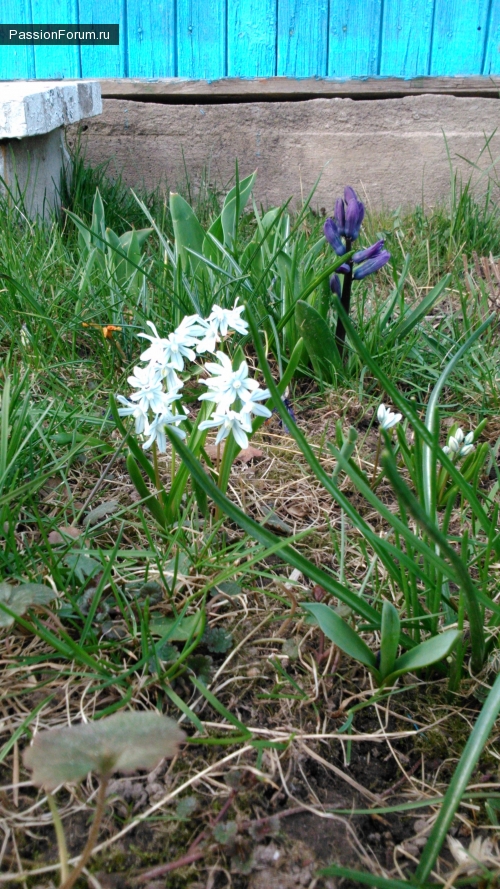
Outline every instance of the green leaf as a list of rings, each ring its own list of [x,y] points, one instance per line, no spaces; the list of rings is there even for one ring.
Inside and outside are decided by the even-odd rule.
[[[108,515],[112,515],[122,507],[118,500],[110,500],[104,502],[89,512],[84,518],[83,523],[85,525],[91,526],[96,524]]]
[[[387,344],[398,339],[402,341],[408,336],[416,325],[429,313],[432,308],[442,296],[451,279],[451,275],[449,274],[444,277],[410,313],[406,315],[390,330],[386,340]]]
[[[102,568],[102,564],[92,557],[82,552],[77,553],[71,552],[64,557],[64,562],[67,566],[76,576],[81,583],[84,583],[86,579],[93,576],[98,570]]]
[[[396,678],[404,673],[426,667],[439,661],[448,656],[461,635],[460,631],[456,630],[449,630],[439,635],[426,640],[402,655],[395,661],[394,670],[390,675],[384,677],[384,683],[391,683]]]
[[[416,880],[421,883],[428,879],[432,871],[454,816],[461,802],[471,776],[484,747],[488,740],[500,710],[500,674],[495,680],[467,742],[459,762],[446,792],[444,801],[421,855],[419,864],[415,873]]]
[[[181,261],[183,270],[186,270],[190,261],[194,272],[200,261],[188,253],[188,249],[201,255],[205,236],[204,231],[195,214],[187,202],[178,193],[170,193],[170,208],[176,245]]]
[[[193,614],[185,617],[180,620],[177,618],[164,618],[159,621],[150,622],[149,629],[152,636],[159,636],[169,641],[185,641],[192,638],[199,626],[202,615],[202,611],[198,611]]]
[[[400,620],[397,610],[394,605],[385,599],[382,609],[381,639],[380,654],[380,673],[383,680],[393,669],[397,654],[400,634]]]
[[[219,654],[224,653],[230,649],[233,645],[233,638],[231,633],[227,631],[222,627],[207,627],[200,641],[200,644],[204,644],[210,652]]]
[[[302,300],[298,300],[295,309],[295,317],[299,334],[303,339],[315,372],[317,376],[330,382],[335,382],[336,376],[335,369],[341,369],[341,362],[334,334],[316,309]]]
[[[3,604],[18,615],[22,615],[31,607],[35,605],[45,605],[52,601],[55,597],[54,591],[49,587],[42,584],[32,583],[21,584],[13,586],[5,582],[0,582],[0,606]],[[15,619],[0,608],[0,628],[7,627],[13,624]]]
[[[105,776],[117,770],[131,772],[140,769],[152,770],[165,757],[174,757],[185,736],[174,721],[156,713],[148,712],[128,712],[117,714],[94,722],[37,733],[31,746],[24,751],[23,760],[26,767],[33,770],[32,783],[50,791],[62,783],[81,781],[91,770]]]
[[[140,496],[145,501],[145,505],[149,510],[161,527],[165,528],[167,523],[165,513],[158,499],[148,488],[145,483],[133,454],[129,453],[126,460],[126,464],[130,477]]]
[[[352,628],[336,614],[334,610],[324,603],[301,603],[301,607],[311,614],[324,634],[339,648],[344,652],[372,670],[376,669],[376,658],[374,654],[366,644]]]

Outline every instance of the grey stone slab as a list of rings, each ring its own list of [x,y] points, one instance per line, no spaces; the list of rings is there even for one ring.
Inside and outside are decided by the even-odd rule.
[[[87,158],[95,164],[111,160],[109,170],[121,172],[129,186],[150,188],[167,183],[172,190],[185,180],[186,170],[194,189],[204,177],[221,188],[233,177],[237,158],[241,177],[258,169],[255,197],[265,205],[278,204],[292,196],[300,202],[320,178],[312,205],[331,211],[335,198],[348,182],[375,208],[411,207],[422,202],[429,207],[445,199],[450,193],[450,170],[447,146],[454,166],[467,178],[475,170],[460,157],[476,162],[487,137],[495,132],[479,163],[484,170],[500,153],[500,101],[496,98],[471,98],[428,94],[390,99],[355,100],[348,98],[321,98],[291,102],[271,101],[207,104],[168,104],[117,99],[103,100],[103,115],[88,122],[84,136]],[[474,173],[479,188],[484,188],[485,179]],[[69,141],[75,138],[76,127],[69,127]]]
[[[102,107],[99,81],[58,82],[48,81],[0,81],[0,139],[17,139],[45,134],[64,125],[72,124],[82,119],[101,114]]]

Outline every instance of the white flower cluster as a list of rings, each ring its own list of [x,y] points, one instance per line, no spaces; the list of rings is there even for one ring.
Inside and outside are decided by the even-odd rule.
[[[474,431],[464,434],[463,430],[459,427],[454,434],[449,437],[447,445],[443,447],[444,453],[453,455],[459,457],[463,457],[470,453],[474,448],[473,439],[474,441]]]
[[[135,390],[128,399],[121,395],[116,398],[123,406],[117,411],[121,417],[130,416],[135,420],[135,433],[146,438],[142,448],[149,449],[155,443],[160,453],[166,452],[167,438],[165,430],[167,426],[183,439],[187,433],[180,427],[188,411],[179,403],[183,382],[177,374],[184,370],[185,361],[193,362],[199,354],[216,351],[216,345],[231,331],[247,334],[248,327],[241,315],[244,307],[236,306],[228,310],[215,305],[208,319],[203,319],[198,315],[186,316],[178,327],[165,338],[160,337],[154,324],[147,321],[154,335],[142,333],[138,335],[150,341],[150,345],[141,355],[141,361],[147,362],[145,366],[136,366],[127,381]],[[269,417],[272,413],[260,402],[270,397],[269,391],[260,389],[258,383],[250,377],[246,361],[242,361],[238,369],[234,371],[230,358],[220,350],[216,354],[219,363],[208,362],[204,369],[211,375],[202,382],[209,388],[199,399],[215,403],[214,414],[198,426],[201,430],[220,426],[216,441],[217,445],[231,433],[240,447],[248,447],[248,434],[252,431],[251,415]]]

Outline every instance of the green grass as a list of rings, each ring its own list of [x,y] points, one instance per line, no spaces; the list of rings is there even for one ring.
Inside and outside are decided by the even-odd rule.
[[[42,705],[44,725],[61,724],[61,700],[76,720],[82,706],[88,718],[105,716],[126,706],[166,709],[193,732],[192,757],[198,744],[215,765],[233,745],[249,745],[252,768],[263,769],[265,751],[293,760],[294,734],[328,722],[324,706],[337,689],[321,658],[312,629],[304,626],[297,599],[310,595],[306,558],[314,563],[313,580],[335,597],[348,587],[351,607],[362,592],[366,635],[376,649],[377,616],[384,597],[394,601],[403,616],[402,629],[415,637],[452,613],[433,610],[429,578],[455,596],[457,576],[438,559],[439,546],[457,551],[483,597],[493,596],[498,582],[496,516],[500,436],[499,343],[496,323],[474,339],[500,289],[477,275],[476,258],[500,257],[500,214],[492,199],[494,181],[480,201],[453,174],[449,201],[430,211],[373,215],[366,220],[360,247],[383,235],[393,258],[385,269],[355,286],[346,361],[334,384],[316,379],[305,354],[289,393],[299,417],[299,430],[262,429],[253,443],[273,460],[234,469],[230,479],[228,517],[199,513],[194,493],[188,487],[173,525],[161,529],[138,497],[126,471],[126,449],[109,410],[109,394],[127,392],[126,380],[141,351],[137,335],[151,319],[167,334],[186,313],[245,300],[262,335],[259,348],[248,338],[241,343],[250,359],[265,348],[275,380],[283,374],[299,337],[293,308],[298,299],[309,298],[332,326],[336,312],[326,273],[335,258],[322,237],[322,222],[307,205],[293,213],[286,204],[272,213],[249,202],[230,237],[202,260],[174,249],[174,230],[167,200],[161,192],[134,194],[104,166],[92,170],[77,153],[72,180],[63,189],[65,212],[45,225],[31,222],[5,199],[0,199],[0,535],[0,573],[3,581],[45,583],[58,592],[57,609],[31,610],[19,617],[4,670],[15,678],[3,697],[11,714],[3,730],[0,761],[12,768],[13,736],[26,742]],[[413,405],[414,428],[430,448],[432,435],[422,425],[431,395],[454,354],[470,339],[470,345],[439,387],[440,445],[452,420],[470,429],[487,420],[482,440],[490,445],[483,475],[475,479],[473,508],[465,486],[436,531],[411,497],[425,495],[425,473],[400,461],[407,485],[393,492],[387,482],[368,492],[377,439],[372,415],[381,400]],[[438,826],[431,836],[419,873],[427,880],[486,739],[487,729],[452,782]],[[121,278],[117,252],[102,242],[105,226],[121,236],[132,229],[153,228],[131,266],[135,281]],[[183,193],[205,231],[215,223],[224,195],[206,187],[196,196],[187,183]],[[365,702],[351,665],[336,661],[339,680],[358,702],[345,712],[346,746],[359,709],[378,708],[379,697]],[[417,306],[446,275],[450,276],[437,302],[399,339],[392,335],[399,318]],[[342,484],[331,481],[350,424],[359,427],[354,462],[341,464]],[[424,558],[423,582],[394,563],[390,547],[397,544],[412,559]],[[205,623],[233,636],[234,650],[218,651],[205,631]],[[419,679],[423,687],[417,708],[431,724],[433,703],[424,696],[431,673]],[[488,681],[487,668],[478,681],[454,677],[456,697]],[[262,686],[253,690],[247,640],[252,640]],[[488,656],[494,657],[497,617],[486,614]],[[92,216],[97,188],[102,198],[106,223],[96,230]],[[186,757],[179,767],[188,783],[202,766]],[[299,646],[285,667],[279,659],[290,642]],[[418,546],[411,550],[414,521],[422,523]],[[289,564],[302,569],[304,577],[290,581]],[[400,528],[390,516],[406,509]],[[107,338],[102,331],[111,323],[120,328]],[[460,603],[459,626],[468,617]],[[311,445],[306,454],[301,429]],[[86,231],[95,239],[84,246]]]

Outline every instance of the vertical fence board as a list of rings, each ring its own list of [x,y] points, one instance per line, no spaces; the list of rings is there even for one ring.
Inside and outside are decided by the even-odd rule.
[[[177,0],[177,53],[178,65],[177,76],[190,78],[215,79],[226,76],[226,5],[224,0]]]
[[[485,75],[496,75],[500,74],[500,4],[492,0],[491,15],[485,48],[483,69],[481,73]]]
[[[120,46],[80,46],[81,68],[81,76],[85,78],[96,78],[96,71],[99,77],[125,77],[126,65],[125,54],[127,45],[124,39],[124,33],[122,11],[122,0],[99,0],[98,6],[94,0],[79,0],[79,20],[85,24],[120,24]]]
[[[380,62],[378,73],[384,76],[414,77],[427,75],[429,71],[432,41],[434,0],[385,0],[383,10],[383,19],[381,31]]]
[[[301,77],[312,76],[324,77],[327,73],[328,41],[328,0],[278,0],[277,70],[279,76]]]
[[[468,75],[481,73],[484,45],[487,32],[489,0],[477,0],[467,3],[462,0],[436,0],[436,7],[434,21],[433,46],[430,74],[443,76],[450,75]]]
[[[276,72],[276,31],[277,27],[276,8],[276,0],[239,0],[235,2],[228,2],[228,63],[227,70],[228,76],[239,77],[255,77],[274,76]]]
[[[8,47],[2,46],[0,50],[0,79],[20,78],[25,79],[35,77],[34,50],[32,46],[16,46]],[[31,14],[29,0],[1,0],[0,13],[0,20],[1,24],[29,23]]]
[[[48,78],[52,79],[77,78],[81,77],[80,56],[80,49],[79,45],[55,46],[40,46],[34,45],[35,77],[41,79]],[[78,0],[32,0],[32,11],[34,24],[43,24],[48,23],[74,25],[78,24]]]
[[[128,0],[127,25],[128,67],[128,77],[174,77],[176,72],[175,0],[155,0],[155,4],[134,0]]]
[[[335,77],[377,76],[378,70],[380,25],[383,0],[336,0],[330,0],[329,33],[328,66],[328,75]]]

